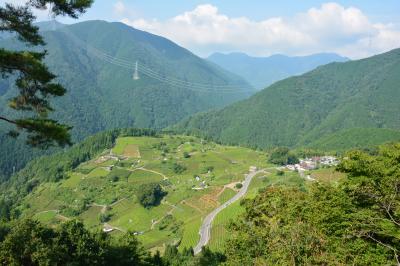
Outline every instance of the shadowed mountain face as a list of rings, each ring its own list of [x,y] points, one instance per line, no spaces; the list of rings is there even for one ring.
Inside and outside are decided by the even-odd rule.
[[[279,80],[295,75],[300,75],[313,69],[319,66],[334,62],[341,62],[348,61],[348,58],[342,57],[336,54],[328,53],[323,53],[306,56],[291,57],[283,55],[273,55],[269,57],[252,57],[242,53],[233,53],[229,54],[215,53],[210,56],[208,60],[226,69],[243,77],[257,89],[262,89]]]
[[[318,68],[301,76],[289,78],[278,82],[263,90],[246,100],[233,104],[219,111],[213,111],[197,115],[178,124],[176,128],[183,132],[194,132],[227,143],[242,144],[261,147],[284,146],[319,146],[330,150],[329,144],[339,146],[343,148],[350,148],[356,143],[362,143],[362,138],[369,139],[373,134],[377,143],[389,140],[399,140],[399,134],[380,129],[392,129],[396,131],[400,130],[400,74],[400,48],[386,53],[362,60],[339,63],[332,63]],[[370,134],[359,134],[367,127]],[[341,131],[347,129],[355,129],[350,131]]]
[[[121,23],[110,23],[102,21],[89,21],[68,26],[52,22],[39,24],[47,44],[45,48],[48,52],[46,62],[51,70],[58,76],[58,80],[67,88],[67,95],[53,101],[56,112],[52,116],[74,127],[73,134],[76,140],[105,129],[125,127],[162,128],[177,122],[189,115],[212,108],[221,107],[238,100],[248,97],[254,90],[241,78],[222,69],[214,64],[200,58],[183,48],[164,38],[134,29]],[[3,135],[7,128],[3,125],[0,131],[0,149],[10,151],[9,157],[0,161],[0,174],[10,173],[14,163],[17,169],[36,153],[29,149],[20,141],[11,140]],[[13,115],[6,106],[6,100],[15,93],[11,79],[0,81],[0,112],[12,117]],[[13,38],[0,40],[0,47],[12,49],[26,49]],[[138,80],[132,80],[136,62],[138,63]]]

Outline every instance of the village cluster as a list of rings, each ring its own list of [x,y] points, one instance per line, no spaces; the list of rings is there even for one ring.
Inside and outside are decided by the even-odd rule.
[[[314,157],[310,158],[300,159],[298,164],[290,165],[286,165],[287,170],[298,171],[303,171],[314,170],[320,167],[327,166],[329,167],[338,165],[339,161],[336,157],[332,156],[323,156],[319,157]]]

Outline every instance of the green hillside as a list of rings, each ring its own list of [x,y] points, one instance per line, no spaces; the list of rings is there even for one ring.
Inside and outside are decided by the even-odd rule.
[[[235,184],[244,180],[244,174],[248,173],[250,165],[264,168],[268,167],[265,154],[247,148],[224,146],[187,136],[159,135],[152,131],[140,130],[123,130],[100,134],[83,142],[75,151],[41,158],[33,162],[11,179],[10,188],[6,191],[17,198],[17,208],[22,217],[31,217],[50,225],[56,225],[63,221],[75,218],[81,219],[90,230],[113,228],[111,234],[120,234],[130,230],[138,233],[138,237],[147,249],[162,249],[165,244],[179,244],[180,248],[194,246],[199,238],[198,233],[202,218],[236,194]],[[304,180],[293,172],[284,176],[278,176],[273,166],[264,174],[254,177],[247,195],[254,198],[260,188],[273,184],[303,184]],[[210,245],[214,250],[222,250],[227,235],[225,227],[229,221],[245,210],[238,204],[234,204],[221,213],[215,222]],[[160,201],[148,206],[142,206],[141,196],[145,185],[159,184],[166,193]],[[91,144],[95,148],[88,152]],[[59,169],[56,173],[51,169]]]
[[[45,48],[48,52],[46,62],[67,90],[66,96],[56,100],[54,117],[72,126],[75,140],[79,140],[86,136],[105,129],[125,127],[162,128],[175,123],[183,118],[200,111],[223,106],[250,95],[251,89],[247,83],[240,78],[196,56],[187,50],[164,38],[131,28],[121,23],[110,23],[102,21],[89,21],[57,28],[53,31],[42,31],[47,44]],[[7,128],[1,125],[0,150],[8,150],[8,158],[2,157],[0,161],[0,174],[8,175],[14,166],[18,169],[36,154],[41,152],[26,149],[21,141],[16,142],[4,136]],[[15,92],[10,85],[13,79],[0,81],[0,112],[10,117],[14,116],[7,107],[6,102]],[[25,48],[14,39],[0,40],[0,47],[15,49]],[[133,70],[126,66],[126,60],[133,63],[138,62],[140,79],[132,80]],[[46,30],[46,23],[41,23],[41,28]]]
[[[89,264],[99,258],[108,263],[132,262],[132,254],[140,254],[147,262],[139,265],[224,265],[256,265],[290,265],[293,261],[303,264],[346,264],[396,265],[397,254],[391,246],[398,247],[398,195],[396,187],[398,183],[400,144],[385,145],[372,152],[353,151],[346,154],[346,158],[335,168],[322,168],[304,173],[302,178],[296,171],[285,171],[265,163],[266,154],[245,148],[220,145],[190,136],[164,135],[153,130],[121,129],[96,134],[65,152],[37,159],[12,178],[8,188],[2,186],[0,204],[0,216],[8,222],[1,222],[0,254],[3,262],[20,260],[20,249],[28,250],[26,258],[37,258],[55,261],[55,254],[65,254],[65,246],[74,251],[70,257],[75,258],[85,255]],[[211,238],[203,252],[194,256],[191,248],[199,239],[198,230],[205,215],[235,195],[235,186],[249,169],[249,164],[264,168],[252,180],[244,200],[237,201],[220,212],[213,221],[210,234]],[[145,197],[147,204],[144,208],[143,196],[149,187],[157,187],[163,191],[156,201]],[[218,262],[210,263],[205,257],[220,256]],[[15,198],[14,204],[8,204],[11,198]],[[393,209],[393,214],[387,211],[387,206]],[[203,180],[208,187],[200,187]],[[9,221],[10,217],[21,218]]]
[[[379,128],[354,128],[348,129],[341,130],[337,132],[323,137],[307,145],[310,147],[321,150],[336,151],[344,151],[349,148],[362,148],[378,146],[380,144],[388,142],[400,142],[400,131],[396,130]]]
[[[276,83],[246,100],[231,105],[221,110],[208,112],[197,115],[178,124],[175,129],[180,131],[198,134],[225,143],[246,145],[263,148],[277,146],[308,146],[323,138],[342,130],[356,128],[380,128],[396,130],[400,129],[400,88],[400,48],[386,53],[362,60],[340,63],[332,63],[300,76],[286,79]],[[346,141],[339,148],[350,148],[354,145],[372,144],[361,138],[357,143]],[[388,134],[383,132],[383,137],[372,143],[399,139],[396,134]],[[364,133],[360,137],[367,137],[368,133]]]

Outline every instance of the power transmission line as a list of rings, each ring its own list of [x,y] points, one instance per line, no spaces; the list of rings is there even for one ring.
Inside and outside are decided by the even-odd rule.
[[[255,91],[251,86],[235,85],[218,85],[202,83],[191,82],[184,80],[179,79],[172,77],[166,77],[155,71],[136,61],[134,65],[131,61],[118,58],[108,54],[103,51],[93,47],[79,38],[73,33],[69,30],[68,26],[63,28],[62,32],[67,34],[72,40],[89,53],[102,60],[116,66],[124,68],[135,72],[133,74],[133,79],[137,80],[139,77],[138,71],[148,77],[167,84],[171,86],[176,87],[185,88],[189,90],[204,92],[213,92],[236,93],[254,92]]]

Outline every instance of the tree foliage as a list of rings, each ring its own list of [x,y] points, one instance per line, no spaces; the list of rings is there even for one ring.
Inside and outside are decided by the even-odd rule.
[[[9,135],[15,137],[22,131],[27,132],[27,143],[32,146],[47,148],[48,146],[56,144],[60,146],[71,145],[71,140],[69,131],[71,127],[61,124],[54,120],[48,118],[49,112],[53,111],[49,101],[50,97],[58,97],[64,95],[66,91],[62,86],[53,80],[57,77],[51,73],[43,61],[47,52],[36,52],[27,50],[19,51],[12,51],[0,47],[0,74],[2,79],[11,78],[15,78],[15,85],[18,90],[18,94],[9,100],[9,107],[17,111],[25,111],[32,117],[13,118],[0,115],[0,120],[15,125],[15,130],[10,131]],[[45,45],[43,38],[39,35],[38,28],[33,25],[35,18],[32,12],[32,8],[37,8],[42,10],[47,9],[47,4],[51,5],[50,11],[54,16],[61,15],[65,15],[76,18],[88,8],[92,4],[93,0],[69,1],[31,0],[24,6],[17,6],[6,3],[4,7],[0,7],[0,32],[6,32],[15,33],[20,41],[30,46]]]
[[[226,257],[221,253],[217,252],[212,252],[208,247],[203,247],[201,252],[198,256],[194,256],[193,248],[184,248],[180,253],[176,246],[168,245],[165,250],[164,256],[162,257],[163,265],[170,266],[215,266],[219,265],[225,261]]]
[[[299,160],[293,152],[291,152],[289,148],[285,147],[278,147],[274,149],[273,149],[270,154],[268,160],[271,163],[281,165],[291,164],[295,164],[299,162]]]
[[[149,68],[168,77],[173,77],[192,83],[200,83],[231,86],[241,84],[245,87],[249,86],[244,80],[196,56],[167,39],[134,29],[122,23],[111,23],[99,20],[82,22],[70,25],[48,22],[37,24],[46,43],[45,47],[34,47],[33,51],[40,52],[46,48],[47,54],[44,61],[51,72],[57,75],[56,81],[69,90],[63,97],[55,97],[48,100],[56,111],[49,114],[49,118],[73,126],[70,131],[73,142],[78,142],[89,136],[101,131],[119,128],[132,127],[161,129],[176,123],[186,116],[212,108],[219,107],[248,96],[247,92],[228,93],[208,88],[203,91],[193,90],[159,81],[144,75],[138,80],[132,80],[132,70],[122,68],[106,62],[88,50],[89,46],[98,49],[108,54],[134,63],[137,60]],[[17,171],[33,158],[56,151],[56,147],[48,150],[33,149],[20,140],[26,136],[23,132],[18,139],[7,137],[7,132],[15,126],[0,121],[0,150],[6,150],[8,155],[0,157],[0,174],[9,177],[15,169]],[[9,118],[17,114],[13,109],[6,107],[9,98],[13,98],[17,90],[13,85],[14,75],[7,79],[0,80],[0,114]],[[6,48],[12,51],[27,50],[25,43],[17,42],[12,37],[6,37],[0,40],[0,47]]]
[[[359,151],[349,152],[346,159],[339,165],[338,169],[348,174],[349,180],[344,188],[347,194],[352,198],[352,202],[357,208],[357,212],[354,216],[355,223],[352,229],[357,236],[374,242],[390,253],[391,251],[399,264],[400,238],[399,234],[400,230],[400,144],[393,144],[381,147],[377,155],[371,155],[365,152]]]
[[[114,240],[104,233],[89,232],[81,222],[73,220],[64,223],[59,227],[55,229],[47,227],[36,221],[30,220],[23,220],[13,224],[12,229],[6,233],[4,239],[0,244],[0,264],[3,265],[151,265],[152,259],[150,255],[145,252],[143,248],[132,233],[128,233]]]
[[[178,163],[174,163],[172,166],[172,169],[175,174],[181,174],[187,170],[187,168],[185,166]]]
[[[141,205],[147,208],[151,208],[151,207],[159,205],[163,197],[167,194],[158,183],[147,183],[149,184],[144,184],[139,186],[137,190],[137,196],[139,201]]]
[[[320,148],[329,151],[337,149],[362,148],[372,145],[379,145],[389,141],[400,141],[400,125],[397,118],[400,111],[398,87],[400,80],[400,49],[396,49],[386,53],[371,57],[364,60],[328,64],[302,75],[288,78],[275,83],[251,97],[220,109],[198,114],[181,122],[174,127],[177,131],[194,134],[227,144],[236,144],[265,149],[277,146]]]
[[[229,265],[335,265],[339,264],[366,265],[389,265],[398,264],[400,244],[399,208],[400,200],[399,194],[400,182],[400,144],[382,146],[378,153],[373,155],[360,151],[350,152],[337,169],[348,174],[348,179],[338,186],[327,184],[315,184],[305,191],[297,188],[271,187],[267,189],[254,199],[246,202],[246,213],[239,221],[231,225],[232,240],[228,241],[226,252]]]
[[[55,228],[45,226],[39,222],[27,219],[28,220],[15,221],[9,224],[0,224],[0,265],[107,265],[126,266],[130,265],[141,266],[179,266],[183,265],[202,266],[214,266],[218,265],[226,259],[224,255],[210,251],[208,248],[204,248],[198,256],[194,256],[193,248],[185,249],[181,252],[174,246],[167,246],[162,257],[158,252],[153,255],[146,251],[136,237],[133,232],[128,232],[120,236],[116,236],[112,237],[102,232],[92,232],[86,229],[82,222],[74,220],[68,221]]]

